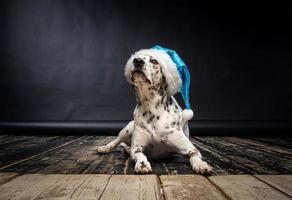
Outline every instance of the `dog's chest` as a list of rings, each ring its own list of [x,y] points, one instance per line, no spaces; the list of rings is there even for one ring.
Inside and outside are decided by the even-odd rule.
[[[182,120],[181,111],[174,105],[164,105],[162,104],[156,108],[155,105],[150,105],[146,108],[136,108],[134,115],[135,125],[138,126],[150,135],[150,137],[154,140],[161,141],[161,139],[165,139],[169,135],[174,133],[177,131],[182,129]]]

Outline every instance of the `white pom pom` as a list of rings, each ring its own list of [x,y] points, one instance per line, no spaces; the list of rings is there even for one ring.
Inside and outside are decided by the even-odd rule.
[[[188,120],[192,119],[193,115],[193,111],[190,109],[184,109],[182,113],[182,117],[184,121],[190,121]]]

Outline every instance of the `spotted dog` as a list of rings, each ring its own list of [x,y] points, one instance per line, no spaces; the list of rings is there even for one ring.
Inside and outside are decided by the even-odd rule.
[[[182,110],[173,96],[181,88],[181,80],[177,71],[176,66],[168,55],[164,51],[152,49],[143,49],[132,55],[125,66],[125,75],[129,83],[134,87],[135,91],[137,104],[133,114],[134,120],[128,123],[128,125],[122,129],[116,139],[104,146],[98,146],[97,151],[102,154],[108,153],[120,143],[130,155],[135,164],[134,173],[151,173],[152,169],[148,159],[157,159],[165,157],[172,153],[176,153],[188,156],[193,170],[197,173],[207,175],[211,175],[212,168],[203,160],[199,151],[189,140],[188,120],[192,119],[193,113],[186,110]]]

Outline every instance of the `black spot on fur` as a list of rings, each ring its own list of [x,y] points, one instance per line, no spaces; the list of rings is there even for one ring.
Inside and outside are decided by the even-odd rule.
[[[164,95],[164,91],[163,87],[160,87],[158,92],[159,94],[159,95],[163,96]]]
[[[173,101],[172,103],[172,98],[169,98],[168,104],[171,105],[172,105]]]
[[[147,89],[149,90],[154,90],[155,88],[155,86],[152,86]]]
[[[154,120],[155,115],[153,113],[149,118],[147,122],[149,123],[152,122],[153,118]]]
[[[144,124],[145,123],[141,123],[140,127],[145,130],[147,130],[147,129]]]
[[[126,133],[129,133],[129,130],[126,130]]]
[[[143,111],[143,115],[142,113],[143,117],[147,115],[147,111],[145,111],[144,113]]]
[[[177,122],[172,122],[172,125],[175,125],[176,123]]]
[[[143,125],[141,125],[141,128],[145,130],[147,130],[147,128]]]
[[[166,79],[165,76],[162,76],[162,82],[165,83],[166,83]]]
[[[160,116],[156,116],[156,119],[159,120],[160,118]]]
[[[167,95],[163,95],[161,99],[161,104],[163,104],[164,100],[166,96]]]
[[[141,167],[144,168],[146,168],[146,165],[144,161],[141,162]]]
[[[139,149],[135,149],[134,153],[140,153],[143,152]]]
[[[156,110],[160,104],[160,101],[157,101],[155,105]]]
[[[168,85],[166,83],[164,86],[164,87],[165,92],[168,88]]]

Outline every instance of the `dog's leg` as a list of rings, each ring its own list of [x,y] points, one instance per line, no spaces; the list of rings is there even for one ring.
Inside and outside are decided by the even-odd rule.
[[[152,171],[151,166],[147,158],[143,152],[143,151],[149,140],[148,136],[147,134],[136,129],[135,130],[134,134],[133,132],[132,141],[130,155],[132,160],[135,162],[134,172],[137,173],[144,174],[151,173]]]
[[[123,147],[123,148],[126,154],[127,153],[129,156],[130,154],[131,147],[126,144],[126,143],[123,142],[119,144]]]
[[[119,144],[123,142],[129,144],[129,143],[131,140],[132,135],[134,128],[134,121],[131,121],[128,125],[121,130],[117,138],[112,141],[106,145],[97,147],[97,152],[101,154],[109,153],[109,152]]]
[[[202,160],[202,157],[200,152],[190,141],[183,133],[179,134],[175,134],[171,139],[175,145],[179,154],[185,155],[189,157],[192,168],[196,173],[206,175],[211,175],[212,171],[212,169],[206,162]]]

